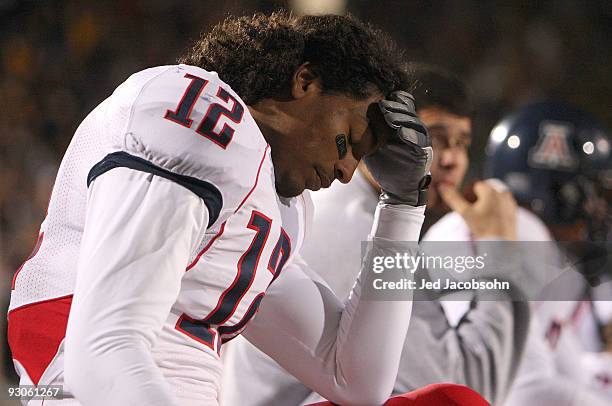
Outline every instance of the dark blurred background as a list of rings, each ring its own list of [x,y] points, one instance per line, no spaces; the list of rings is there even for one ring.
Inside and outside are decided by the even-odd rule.
[[[54,177],[61,158],[77,126],[87,113],[132,73],[147,67],[173,63],[203,31],[227,16],[286,8],[299,12],[349,12],[382,28],[404,47],[410,60],[434,63],[453,71],[466,80],[473,94],[476,110],[472,176],[477,176],[481,166],[484,142],[491,128],[504,113],[524,102],[546,98],[569,101],[595,114],[608,129],[612,127],[612,1],[508,1],[295,0],[291,1],[249,0],[181,2],[172,0],[100,1],[56,1],[0,0],[0,166],[0,288],[2,300],[7,301],[11,276],[32,249],[45,212]]]

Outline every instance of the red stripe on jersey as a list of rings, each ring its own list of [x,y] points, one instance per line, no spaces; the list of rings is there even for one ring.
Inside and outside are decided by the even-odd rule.
[[[259,178],[261,169],[267,153],[269,147],[269,143],[265,149],[258,169],[255,181],[255,183],[251,189],[242,201],[237,208],[234,213],[236,213],[244,204],[251,194],[252,194],[258,183]]]
[[[215,241],[223,234],[225,227],[226,222],[224,222],[221,226],[219,231],[200,252],[192,262],[186,269],[186,272],[193,268],[197,263],[203,254],[207,252]]]
[[[25,305],[10,311],[8,317],[8,340],[13,359],[19,361],[34,384],[38,384],[42,375],[56,355],[60,345],[65,336],[67,323],[72,300],[72,295],[61,297]]]

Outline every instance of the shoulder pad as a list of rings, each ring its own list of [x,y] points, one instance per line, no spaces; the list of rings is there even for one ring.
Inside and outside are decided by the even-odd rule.
[[[267,144],[244,102],[229,86],[219,79],[217,73],[186,65],[177,65],[149,69],[133,75],[115,91],[110,101],[118,108],[125,108],[129,104],[129,117],[124,133],[115,149],[144,160],[164,171],[207,182],[217,188],[222,196],[224,210],[234,210],[253,186],[258,170],[266,155]]]

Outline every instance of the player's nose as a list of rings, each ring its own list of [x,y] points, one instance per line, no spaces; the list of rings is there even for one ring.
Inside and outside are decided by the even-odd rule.
[[[450,148],[446,148],[436,152],[439,156],[439,162],[440,166],[447,168],[451,168],[455,166],[457,161],[457,157],[455,152],[451,149]]]
[[[337,162],[334,168],[335,172],[335,176],[340,182],[344,183],[348,183],[351,179],[358,165],[358,161],[350,151],[343,159]]]

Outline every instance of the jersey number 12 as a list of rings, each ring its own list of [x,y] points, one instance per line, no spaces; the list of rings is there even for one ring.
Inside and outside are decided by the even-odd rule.
[[[226,90],[219,86],[216,96],[225,102],[232,101],[232,107],[229,109],[217,103],[211,103],[195,132],[207,138],[225,150],[233,138],[234,130],[228,123],[224,123],[221,131],[214,131],[221,117],[225,117],[237,124],[241,121],[244,114],[244,107]],[[191,117],[192,112],[202,92],[209,82],[207,80],[191,74],[185,74],[185,77],[191,80],[177,107],[174,111],[168,109],[165,114],[164,118],[188,128],[192,127],[193,121]]]

